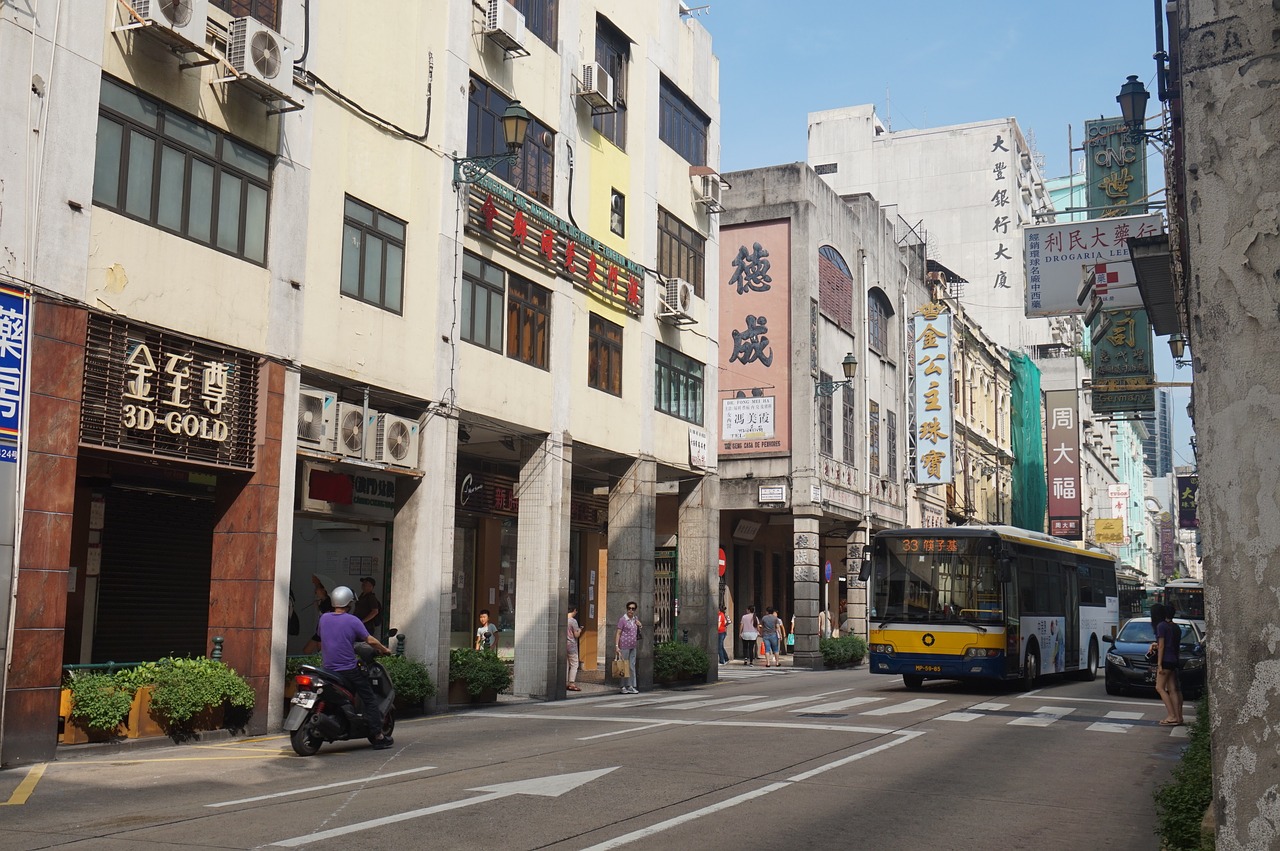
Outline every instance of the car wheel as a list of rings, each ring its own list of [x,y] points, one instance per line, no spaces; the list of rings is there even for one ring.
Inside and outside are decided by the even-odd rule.
[[[1120,685],[1108,680],[1105,687],[1108,695],[1118,696],[1124,694],[1124,690]]]
[[[1040,663],[1038,645],[1033,642],[1029,642],[1025,658],[1023,672],[1023,685],[1025,690],[1033,690],[1040,679]]]
[[[905,686],[909,689],[915,690],[922,688],[924,680],[923,676],[917,675],[904,674],[903,679]]]

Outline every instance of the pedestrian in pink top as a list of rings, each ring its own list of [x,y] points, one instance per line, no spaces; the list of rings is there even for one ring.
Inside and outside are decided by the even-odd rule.
[[[616,657],[624,659],[629,663],[629,676],[622,682],[621,694],[638,694],[636,675],[637,646],[641,635],[641,625],[637,615],[637,603],[631,601],[626,604],[626,613],[619,619],[615,636],[615,645]]]

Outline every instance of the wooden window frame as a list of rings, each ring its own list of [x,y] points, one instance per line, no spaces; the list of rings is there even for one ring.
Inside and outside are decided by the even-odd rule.
[[[507,272],[507,357],[549,371],[549,343],[551,312],[551,291],[515,274]]]
[[[593,313],[589,317],[588,386],[618,397],[622,397],[623,327]]]
[[[663,208],[659,206],[657,220],[657,268],[660,275],[667,278],[681,278],[689,282],[698,298],[705,298],[706,237]]]
[[[663,74],[660,78],[659,103],[659,138],[689,163],[696,166],[705,166],[707,161],[708,140],[711,120],[677,87]]]

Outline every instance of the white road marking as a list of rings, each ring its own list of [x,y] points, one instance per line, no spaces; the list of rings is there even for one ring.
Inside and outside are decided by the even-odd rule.
[[[607,851],[653,836],[666,830],[761,797],[823,773],[883,751],[923,734],[919,732],[896,733],[897,739],[823,765],[809,771],[798,774],[783,781],[772,783],[725,800],[588,847],[582,851]]]
[[[689,701],[656,707],[662,710],[674,710],[695,709],[754,700],[763,699],[763,695],[742,695],[738,696],[702,699],[694,699]],[[732,707],[727,711],[737,711],[742,707]]]
[[[717,711],[747,711],[752,712],[763,711],[802,703],[847,691],[850,689],[841,689],[833,691],[814,695],[795,696],[770,700],[744,707],[727,707],[718,709]]]
[[[936,720],[947,721],[968,722],[979,718],[988,717],[983,713],[974,712],[956,711],[939,716]]]
[[[946,702],[945,700],[920,698],[907,701],[902,703],[867,711],[860,714],[882,716],[896,714],[902,714],[929,708]]]
[[[989,702],[977,704],[970,708],[973,711],[999,711],[1007,708],[1009,704]]]
[[[1048,706],[1040,706],[1032,716],[1017,718],[1010,721],[1009,725],[1041,727],[1047,727],[1076,710],[1072,707]]]
[[[642,726],[628,727],[624,729],[590,736],[579,737],[577,741],[587,741],[642,731],[659,727],[671,725],[679,722],[663,721],[657,721]]]
[[[855,706],[882,701],[883,697],[856,697],[838,701],[790,710],[794,713],[824,713],[837,711]]]
[[[359,784],[372,783],[395,777],[413,774],[433,770],[435,766],[424,766],[419,768],[404,770],[345,781],[284,791],[228,801],[206,804],[207,808],[218,808],[288,796],[320,791]]]

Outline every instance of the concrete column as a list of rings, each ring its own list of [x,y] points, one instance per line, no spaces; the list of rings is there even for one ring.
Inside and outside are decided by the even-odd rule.
[[[862,549],[866,539],[866,529],[859,528],[847,538],[846,555],[846,564],[847,616],[851,624],[852,633],[867,639],[868,635],[867,615],[868,611],[868,590],[866,582],[857,580],[862,561]]]
[[[609,671],[614,657],[614,637],[618,620],[624,614],[626,601],[636,600],[643,631],[637,652],[637,685],[652,685],[653,667],[652,635],[653,623],[655,527],[656,519],[656,463],[651,457],[636,461],[609,494],[609,514],[607,604],[602,619],[605,624],[602,640],[606,649],[606,682],[617,683]]]
[[[821,588],[819,563],[820,549],[820,521],[819,517],[796,515],[793,519],[793,550],[796,616],[796,635],[792,666],[800,668],[822,668],[822,659],[819,651],[818,612],[826,601],[820,599]]]
[[[566,695],[566,628],[570,547],[570,514],[572,463],[572,442],[568,434],[552,434],[535,446],[522,462],[518,493],[519,499],[514,694],[562,700]]]
[[[682,486],[678,525],[679,617],[680,631],[687,632],[688,642],[705,650],[709,659],[707,682],[715,681],[718,675],[717,647],[718,577],[719,482],[717,474],[709,473],[700,479]]]
[[[406,637],[405,654],[426,664],[438,692],[430,701],[430,708],[444,710],[449,702],[447,698],[452,576],[454,559],[455,485],[457,474],[457,421],[448,417],[436,415],[427,418],[420,432],[418,468],[429,471],[404,498],[399,497],[393,536],[390,608],[387,623]]]

